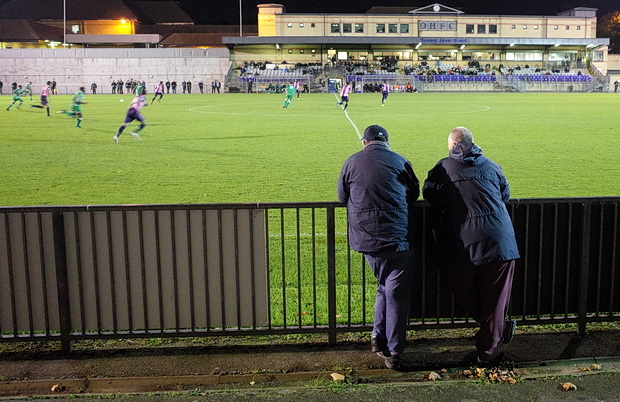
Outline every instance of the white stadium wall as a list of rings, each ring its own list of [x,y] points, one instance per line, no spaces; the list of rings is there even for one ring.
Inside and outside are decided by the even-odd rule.
[[[95,82],[98,86],[97,93],[111,93],[111,81],[134,79],[147,82],[147,90],[152,91],[155,84],[160,81],[177,81],[179,93],[182,81],[192,81],[194,94],[198,92],[198,82],[202,81],[210,88],[210,83],[215,80],[224,81],[230,66],[230,55],[228,49],[222,48],[198,49],[98,49],[87,48],[77,49],[0,49],[0,81],[4,82],[3,94],[10,93],[10,83],[24,84],[30,81],[36,88],[50,80],[56,79],[58,93],[73,93],[82,85],[90,92],[91,83]]]

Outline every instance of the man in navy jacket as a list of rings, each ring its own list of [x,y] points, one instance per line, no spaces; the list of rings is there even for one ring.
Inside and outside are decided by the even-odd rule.
[[[343,165],[338,185],[338,197],[341,202],[346,204],[348,209],[349,243],[354,250],[363,254],[378,281],[375,305],[375,315],[371,343],[372,351],[384,359],[387,367],[393,369],[400,369],[406,341],[406,327],[408,316],[410,288],[413,272],[412,227],[412,207],[419,194],[419,182],[409,161],[398,154],[390,150],[387,131],[379,125],[372,125],[366,129],[362,140],[363,150],[350,156]]]
[[[484,156],[481,149],[474,144],[472,132],[463,126],[451,130],[448,140],[450,156],[439,161],[429,173],[423,188],[424,197],[437,211],[437,221],[435,232],[436,241],[445,265],[449,270],[452,286],[457,298],[481,327],[476,335],[478,360],[482,364],[495,362],[501,351],[500,342],[507,343],[512,339],[516,322],[504,319],[510,297],[515,263],[519,255],[512,223],[505,205],[510,199],[510,189],[500,166]]]

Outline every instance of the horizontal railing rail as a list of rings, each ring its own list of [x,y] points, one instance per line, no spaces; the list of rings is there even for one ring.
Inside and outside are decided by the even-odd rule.
[[[89,339],[226,336],[304,333],[325,333],[335,343],[338,332],[371,331],[376,281],[361,255],[348,248],[346,208],[335,201],[296,203],[127,205],[0,207],[0,341],[60,341],[67,352],[72,341]],[[522,324],[575,323],[582,334],[590,322],[620,320],[618,245],[620,197],[514,199],[508,204],[522,258],[518,259],[509,313]],[[435,258],[432,230],[433,210],[425,201],[416,202],[416,256],[409,329],[469,327],[475,325],[451,295],[447,274]]]

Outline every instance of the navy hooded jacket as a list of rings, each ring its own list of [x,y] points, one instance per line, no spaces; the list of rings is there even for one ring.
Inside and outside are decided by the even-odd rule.
[[[349,228],[349,243],[354,250],[363,253],[390,251],[402,251],[410,249],[412,237],[412,206],[419,196],[419,182],[409,161],[400,155],[390,150],[388,143],[373,141],[361,151],[349,157],[343,166],[338,184],[338,199],[347,205]]]
[[[512,223],[505,205],[510,200],[510,189],[500,166],[484,156],[478,145],[457,143],[450,153],[450,157],[440,160],[429,173],[423,188],[423,197],[436,209],[438,219],[435,230],[436,240],[442,256],[452,263],[482,265],[500,261],[506,261],[520,258]]]

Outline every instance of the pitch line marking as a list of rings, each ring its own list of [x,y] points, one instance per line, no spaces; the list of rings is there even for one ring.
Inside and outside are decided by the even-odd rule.
[[[343,111],[348,120],[351,124],[355,130],[359,140],[361,141],[362,137],[362,136],[358,128],[352,120],[348,114],[348,113],[343,107]],[[337,101],[339,101],[338,97],[335,92],[334,95]]]

